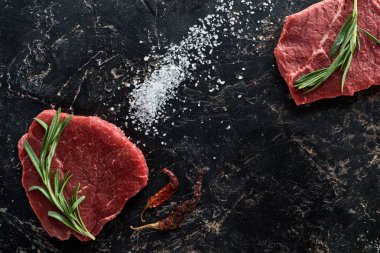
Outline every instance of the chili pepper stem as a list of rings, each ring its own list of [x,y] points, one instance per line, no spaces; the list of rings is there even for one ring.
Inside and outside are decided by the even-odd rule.
[[[140,217],[142,222],[145,222],[144,215],[147,210],[151,208],[151,206],[148,202],[148,205],[147,203],[141,213]]]
[[[155,223],[148,224],[138,227],[130,226],[131,229],[136,230],[140,230],[148,228],[149,229],[155,229],[160,230],[159,226],[159,222],[155,222]]]

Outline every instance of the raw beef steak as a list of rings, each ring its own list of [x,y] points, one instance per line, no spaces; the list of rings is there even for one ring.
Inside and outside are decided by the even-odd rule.
[[[280,39],[275,51],[278,67],[288,86],[291,94],[297,105],[309,103],[321,99],[328,98],[332,98],[343,95],[353,95],[354,92],[366,89],[371,86],[380,84],[380,46],[376,44],[363,34],[360,35],[361,41],[361,50],[355,54],[345,85],[344,92],[341,92],[340,87],[342,72],[338,71],[316,90],[307,94],[303,91],[299,91],[293,88],[294,83],[299,77],[318,69],[329,66],[332,63],[328,56],[331,47],[340,29],[352,10],[353,6],[353,0],[326,0],[319,3],[315,4],[300,12],[287,17],[284,26]],[[358,4],[359,26],[370,32],[378,38],[380,37],[380,0],[359,0]]]
[[[66,187],[66,196],[71,196],[75,186],[80,182],[80,189],[79,196],[86,196],[85,200],[80,204],[79,209],[84,222],[91,233],[96,236],[107,222],[111,220],[120,212],[127,201],[146,186],[148,178],[148,170],[146,162],[142,153],[134,144],[130,142],[121,130],[114,125],[96,117],[74,116],[62,134],[51,166],[52,170],[59,169],[62,175],[69,170],[73,176]],[[22,183],[34,211],[48,234],[65,241],[73,234],[81,241],[89,240],[89,238],[76,234],[59,222],[47,215],[49,210],[59,211],[38,191],[29,192],[28,188],[34,185],[42,185],[42,181],[32,164],[23,146],[25,139],[29,142],[35,152],[39,157],[44,133],[43,128],[34,121],[31,125],[28,132],[19,141],[18,145],[19,157],[23,166]],[[46,110],[39,114],[38,118],[50,125],[55,112],[54,110]],[[69,115],[62,113],[61,118]]]

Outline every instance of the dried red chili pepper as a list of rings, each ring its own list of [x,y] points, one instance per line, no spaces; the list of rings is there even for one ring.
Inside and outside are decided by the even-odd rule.
[[[170,182],[154,195],[149,198],[140,216],[142,222],[146,222],[145,221],[143,217],[145,213],[148,209],[155,208],[161,205],[171,198],[178,188],[178,180],[174,173],[169,170],[166,167],[159,172],[167,174],[166,175],[170,178]]]
[[[187,217],[191,212],[195,210],[197,204],[199,203],[201,195],[203,177],[205,170],[205,168],[200,169],[198,178],[194,188],[194,194],[192,198],[183,202],[183,203],[174,208],[168,216],[164,219],[160,221],[153,223],[144,225],[139,227],[135,227],[131,226],[131,229],[135,230],[139,230],[147,228],[155,229],[160,230],[173,230],[177,228],[185,221]]]

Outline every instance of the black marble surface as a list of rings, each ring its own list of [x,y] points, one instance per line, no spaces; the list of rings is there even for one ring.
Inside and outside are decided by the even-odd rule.
[[[185,81],[178,89],[177,99],[164,111],[170,120],[158,123],[157,128],[161,134],[153,136],[135,129],[127,119],[129,89],[124,84],[136,78],[129,70],[133,67],[147,70],[148,64],[143,58],[151,52],[152,46],[179,42],[191,26],[214,11],[215,0],[65,0],[56,2],[37,0],[0,0],[0,144],[0,252],[380,252],[380,172],[379,168],[380,88],[371,88],[352,97],[345,97],[296,108],[283,81],[276,68],[273,52],[285,16],[303,9],[316,1],[292,0],[252,1],[257,8],[256,14],[247,16],[252,25],[243,31],[246,37],[258,38],[254,47],[252,41],[245,39],[223,39],[217,53],[221,57],[215,63],[217,71],[214,75],[227,81],[217,92],[208,92],[209,83],[202,80],[197,88]],[[21,169],[17,154],[16,144],[36,114],[53,106],[59,106],[76,114],[97,115],[121,127],[144,152],[150,169],[150,182],[147,188],[129,202],[118,217],[107,224],[94,242],[82,243],[74,239],[62,242],[50,237],[44,232],[30,207],[21,183]],[[138,216],[148,196],[157,191],[167,180],[157,173],[161,167],[168,166],[178,175],[181,185],[173,201],[148,216],[148,221],[154,221],[166,215],[172,206],[190,196],[198,168],[203,165],[211,167],[205,178],[202,200],[196,212],[179,230],[171,232],[144,231],[136,234],[128,226],[140,224]],[[259,11],[269,2],[273,10]],[[246,68],[240,81],[236,76],[242,68]],[[116,78],[110,72],[116,68],[121,78]],[[236,1],[236,8],[246,8]],[[184,107],[192,109],[183,112]]]

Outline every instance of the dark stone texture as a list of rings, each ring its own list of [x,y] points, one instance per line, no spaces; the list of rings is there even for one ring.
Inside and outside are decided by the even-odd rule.
[[[285,16],[303,9],[316,1],[292,0],[274,0],[274,8],[270,16],[258,13],[250,17],[253,22],[264,19],[273,23],[257,24],[259,31],[249,28],[244,33],[260,38],[254,48],[249,40],[225,40],[218,50],[217,75],[227,82],[217,92],[209,93],[206,81],[195,87],[186,83],[178,90],[178,100],[174,100],[166,112],[170,120],[157,124],[159,131],[167,134],[154,137],[124,125],[128,107],[128,88],[122,84],[134,80],[131,67],[146,69],[150,66],[144,59],[153,45],[178,43],[196,21],[212,12],[215,2],[211,0],[164,0],[80,0],[48,1],[2,0],[0,4],[0,144],[0,252],[161,252],[165,250],[169,252],[378,252],[380,229],[380,172],[379,168],[380,90],[375,87],[351,97],[343,97],[296,108],[283,81],[275,67],[273,52]],[[43,110],[60,105],[64,110],[84,115],[97,115],[119,126],[135,141],[145,154],[151,173],[149,186],[128,203],[120,215],[105,226],[95,242],[82,243],[74,239],[63,242],[47,236],[30,207],[21,184],[21,169],[16,150],[17,141],[26,131],[33,117]],[[140,224],[138,216],[148,196],[156,192],[167,180],[157,173],[161,167],[169,167],[179,176],[180,188],[173,201],[147,216],[149,222],[165,216],[174,205],[190,196],[198,168],[206,164],[210,169],[205,178],[203,196],[198,209],[179,230],[171,232],[148,231],[133,233],[128,226]],[[236,75],[242,67],[246,68],[243,80],[237,80]],[[122,78],[112,78],[111,69],[116,69]],[[184,107],[192,109],[182,113]],[[259,5],[266,1],[254,1]]]

